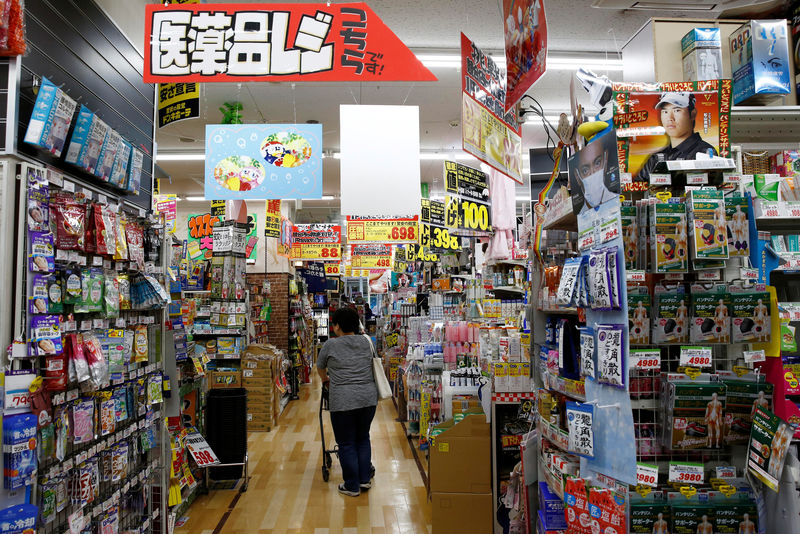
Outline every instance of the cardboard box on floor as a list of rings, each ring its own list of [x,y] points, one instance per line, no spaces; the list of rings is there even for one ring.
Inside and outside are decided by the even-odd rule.
[[[482,413],[468,413],[458,424],[451,420],[438,425],[436,429],[445,429],[435,437],[430,450],[429,463],[430,493],[454,493],[491,494],[492,490],[491,479],[491,447],[490,424],[486,423],[486,416]]]
[[[466,493],[435,493],[431,494],[432,508],[432,534],[492,533],[493,529],[492,521],[493,515],[492,504],[493,500],[491,492],[478,494]]]
[[[208,371],[208,389],[219,389],[242,388],[242,380],[241,371],[237,370],[238,371]]]

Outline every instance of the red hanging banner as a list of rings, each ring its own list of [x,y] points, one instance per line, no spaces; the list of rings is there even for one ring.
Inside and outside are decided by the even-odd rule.
[[[435,77],[364,2],[327,5],[318,3],[292,4],[244,4],[146,5],[145,40],[144,83],[169,82],[317,81],[321,82],[408,81],[437,81]]]

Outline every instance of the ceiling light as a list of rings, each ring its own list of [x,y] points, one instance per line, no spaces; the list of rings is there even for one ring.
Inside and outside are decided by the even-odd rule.
[[[321,200],[334,200],[336,197],[332,195],[322,195],[321,198]]]
[[[164,161],[201,161],[205,160],[205,153],[157,153],[156,158],[157,162]]]
[[[297,261],[294,263],[295,267],[303,267],[303,261]]]
[[[184,200],[192,202],[202,201],[206,201],[206,198],[203,196],[186,196]]]

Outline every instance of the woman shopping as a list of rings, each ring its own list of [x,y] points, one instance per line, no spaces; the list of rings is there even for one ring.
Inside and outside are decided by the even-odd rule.
[[[319,374],[324,383],[329,380],[329,409],[344,480],[338,487],[339,492],[347,496],[358,497],[361,491],[371,488],[371,461],[370,426],[376,411],[378,396],[373,371],[372,360],[374,351],[370,338],[357,334],[360,326],[358,313],[353,308],[342,308],[335,311],[330,321],[331,328],[336,337],[328,340],[321,349],[317,364]]]

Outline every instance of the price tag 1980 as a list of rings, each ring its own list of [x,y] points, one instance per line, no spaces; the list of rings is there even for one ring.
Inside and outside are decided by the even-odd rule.
[[[704,468],[703,464],[699,463],[670,462],[669,469],[668,481],[685,484],[702,484],[704,481]]]
[[[788,217],[800,217],[800,202],[794,201],[790,201],[786,203],[786,209]]]
[[[712,366],[712,350],[710,347],[694,346],[682,346],[680,350],[680,360],[679,364],[682,366],[690,366],[703,368]]]
[[[658,473],[659,469],[657,465],[646,464],[642,463],[637,463],[637,484],[650,487],[657,487],[658,481]]]
[[[769,218],[776,218],[781,216],[781,206],[779,202],[762,202],[762,216]]]

